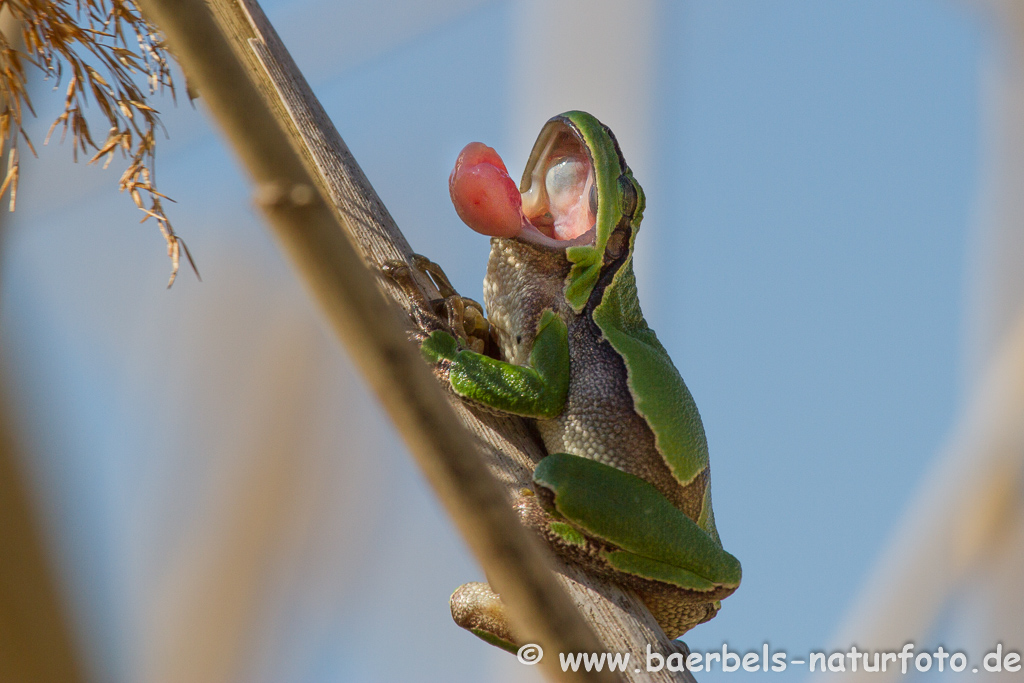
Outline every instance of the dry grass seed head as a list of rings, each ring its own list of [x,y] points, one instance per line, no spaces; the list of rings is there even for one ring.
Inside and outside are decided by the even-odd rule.
[[[195,266],[185,244],[175,232],[160,201],[167,198],[155,189],[155,130],[161,126],[158,112],[146,103],[146,97],[166,88],[175,96],[168,55],[157,30],[146,22],[133,0],[0,0],[0,10],[7,10],[18,27],[23,49],[14,46],[11,36],[0,35],[0,154],[6,146],[9,152],[6,175],[0,188],[0,195],[10,189],[10,211],[15,209],[19,171],[17,148],[20,135],[35,155],[35,150],[23,126],[23,104],[34,115],[26,87],[26,63],[42,71],[46,77],[60,82],[66,69],[70,72],[62,113],[56,117],[47,134],[46,142],[59,126],[62,141],[70,131],[75,161],[79,152],[90,155],[89,164],[104,159],[103,166],[108,166],[117,150],[130,161],[119,181],[120,191],[127,191],[144,215],[143,222],[153,217],[167,243],[172,268],[168,286],[174,283],[182,251],[195,271]],[[108,124],[107,136],[98,144],[93,138],[83,111],[91,99]],[[136,83],[135,76],[144,75],[149,93],[143,92]]]

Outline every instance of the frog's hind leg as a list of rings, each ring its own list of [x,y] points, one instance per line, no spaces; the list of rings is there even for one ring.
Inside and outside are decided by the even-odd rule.
[[[457,624],[487,642],[514,654],[518,651],[518,646],[511,632],[505,608],[500,598],[487,583],[472,582],[462,585],[451,595],[450,602],[452,617]]]

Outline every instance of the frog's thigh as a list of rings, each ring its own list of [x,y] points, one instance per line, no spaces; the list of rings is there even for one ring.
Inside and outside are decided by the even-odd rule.
[[[738,585],[740,578],[740,564],[691,519],[673,505],[651,484],[640,478],[599,462],[567,453],[555,453],[544,458],[535,469],[534,482],[551,494],[555,510],[573,524],[620,549],[604,554],[610,564],[623,571],[703,592],[711,590],[717,585]]]
[[[459,626],[468,630],[487,642],[515,654],[519,650],[511,633],[504,606],[499,597],[487,583],[472,582],[462,585],[451,595],[450,604],[453,619]]]

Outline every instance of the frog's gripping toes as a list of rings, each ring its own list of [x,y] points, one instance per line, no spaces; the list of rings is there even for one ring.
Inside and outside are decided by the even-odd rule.
[[[712,513],[706,436],[694,401],[666,351],[641,315],[631,260],[646,200],[609,129],[587,113],[569,112],[551,119],[540,132],[517,190],[497,152],[477,142],[466,146],[449,180],[452,199],[461,218],[474,230],[493,237],[483,298],[500,352],[484,354],[473,351],[463,336],[435,330],[422,340],[421,352],[460,397],[491,410],[534,419],[549,455],[536,465],[532,492],[515,503],[524,523],[539,532],[562,557],[635,590],[669,636],[674,637],[717,614],[721,601],[739,587],[741,564],[722,547]],[[489,642],[514,651],[515,640],[508,627],[500,600],[486,584],[467,584],[451,597],[455,621]]]
[[[471,299],[459,296],[440,267],[422,255],[412,254],[411,265],[403,261],[389,260],[383,264],[382,272],[394,284],[404,291],[411,301],[411,315],[416,326],[410,336],[419,343],[423,343],[433,331],[442,331],[456,335],[461,343],[467,348],[480,353],[497,353],[492,332],[479,304]],[[441,295],[441,299],[427,300],[412,274],[415,269],[431,279]]]

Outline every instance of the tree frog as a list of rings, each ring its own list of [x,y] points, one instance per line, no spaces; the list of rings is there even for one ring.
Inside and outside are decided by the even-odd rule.
[[[550,119],[540,132],[517,189],[496,151],[474,142],[462,151],[449,180],[452,200],[463,222],[492,239],[483,298],[501,358],[471,350],[483,346],[439,329],[422,338],[421,352],[456,394],[488,409],[533,419],[548,453],[534,469],[532,483],[514,502],[522,520],[545,538],[560,556],[635,590],[668,636],[674,638],[714,616],[741,581],[741,564],[722,547],[712,514],[707,442],[695,402],[664,348],[642,317],[633,270],[633,248],[646,201],[611,131],[589,113],[570,111]],[[466,584],[451,597],[455,621],[487,641],[514,652],[517,645],[505,619],[500,599],[486,584]]]

